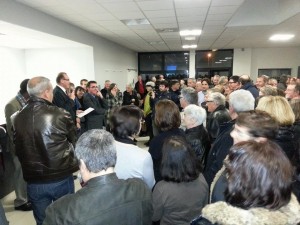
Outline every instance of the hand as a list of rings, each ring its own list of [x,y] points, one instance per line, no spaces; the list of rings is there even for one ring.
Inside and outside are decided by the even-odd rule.
[[[76,110],[76,115],[77,115],[83,112],[83,110]],[[78,118],[76,118],[76,120],[79,119],[78,123],[79,121],[80,123],[80,119]]]

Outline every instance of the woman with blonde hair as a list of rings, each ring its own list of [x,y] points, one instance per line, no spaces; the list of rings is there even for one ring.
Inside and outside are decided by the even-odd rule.
[[[299,167],[299,149],[300,145],[294,125],[295,119],[295,115],[288,101],[284,97],[278,96],[265,96],[260,99],[256,109],[264,111],[268,113],[278,122],[279,126],[278,133],[274,141],[280,146],[287,156],[295,169],[296,176],[294,181],[300,178],[300,170],[296,168]],[[294,192],[297,196],[300,200],[300,194],[298,189],[294,187]]]

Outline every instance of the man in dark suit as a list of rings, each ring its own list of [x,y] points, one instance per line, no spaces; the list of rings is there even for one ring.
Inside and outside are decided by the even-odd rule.
[[[98,89],[97,82],[95,81],[89,81],[87,84],[87,93],[84,94],[83,99],[83,105],[84,109],[93,108],[94,110],[85,116],[86,120],[86,126],[87,130],[96,129],[102,129],[104,124],[105,114],[108,107],[107,108],[107,103],[105,99],[101,93]]]
[[[64,109],[70,113],[73,120],[76,125],[76,117],[75,98],[75,93],[68,95],[67,91],[69,90],[70,86],[70,81],[68,75],[64,72],[60,72],[57,77],[56,80],[57,85],[53,90],[53,104],[54,104],[59,107]]]

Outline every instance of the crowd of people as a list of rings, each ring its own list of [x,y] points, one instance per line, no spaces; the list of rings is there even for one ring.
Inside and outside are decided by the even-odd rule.
[[[159,224],[163,225],[174,224],[220,224],[287,225],[300,223],[300,84],[299,80],[283,75],[279,81],[264,75],[259,76],[254,84],[249,75],[233,76],[229,77],[216,75],[210,78],[179,80],[173,79],[169,80],[160,75],[145,82],[140,74],[136,83],[126,85],[126,90],[122,93],[116,83],[106,80],[103,89],[99,90],[97,81],[82,79],[77,87],[71,82],[67,73],[62,72],[57,75],[55,88],[47,77],[35,77],[21,81],[19,93],[5,106],[6,126],[9,150],[12,154],[14,164],[15,210],[32,211],[37,225],[74,224]],[[149,141],[143,144],[150,147],[148,151],[137,146],[136,137],[149,135]],[[79,170],[82,189],[74,193],[74,173]],[[4,215],[3,224],[8,224]]]

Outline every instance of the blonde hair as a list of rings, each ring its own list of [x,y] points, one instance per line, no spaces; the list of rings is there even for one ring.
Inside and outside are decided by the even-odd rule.
[[[284,97],[280,96],[263,96],[259,101],[256,109],[264,111],[268,113],[278,122],[280,126],[287,126],[292,125],[295,121],[295,115],[290,105],[286,99]]]

